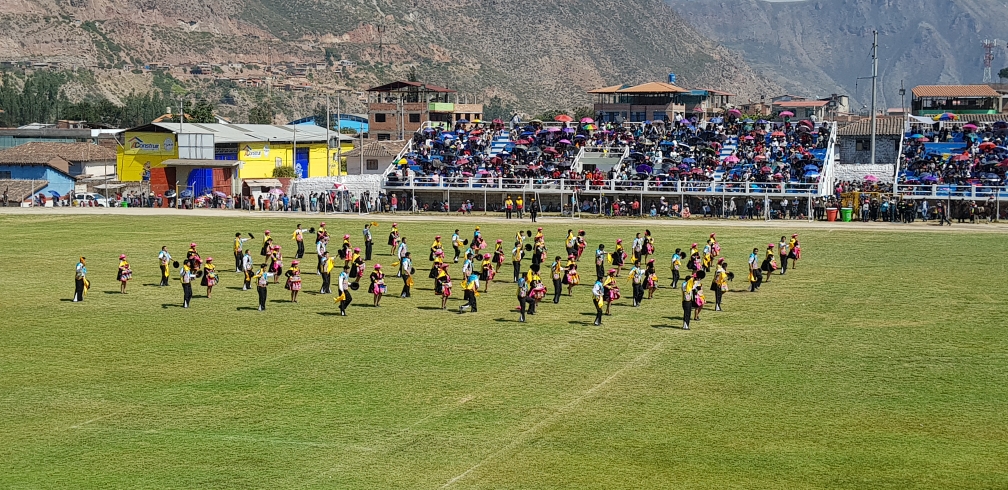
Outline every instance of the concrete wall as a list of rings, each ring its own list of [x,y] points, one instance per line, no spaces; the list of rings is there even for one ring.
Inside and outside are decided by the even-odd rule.
[[[880,182],[887,183],[892,183],[894,178],[895,168],[895,164],[878,164],[874,165],[866,164],[836,164],[834,170],[834,176],[837,181],[862,181],[865,176],[869,175],[873,175],[878,178]]]
[[[870,143],[870,136],[838,136],[839,158],[839,163],[846,164],[868,164],[870,161],[870,152],[868,143],[865,143],[863,151],[857,151],[857,140],[863,140]],[[877,136],[876,143],[876,163],[896,163],[898,155],[899,136]]]

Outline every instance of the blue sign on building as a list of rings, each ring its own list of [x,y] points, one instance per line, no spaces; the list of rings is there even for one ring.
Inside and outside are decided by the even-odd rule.
[[[669,73],[668,78],[668,83],[674,85],[676,82],[676,74],[674,73]]]

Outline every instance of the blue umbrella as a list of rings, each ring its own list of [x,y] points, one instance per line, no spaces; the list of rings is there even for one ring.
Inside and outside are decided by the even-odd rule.
[[[682,161],[682,163],[687,164],[692,164],[696,163],[696,160],[693,158],[684,158]]]
[[[458,124],[468,124],[469,122],[469,121],[465,119],[461,119],[456,122]]]
[[[808,178],[812,178],[819,177],[820,175],[818,171],[809,171],[805,173],[805,177]]]
[[[649,166],[644,164],[636,166],[636,171],[639,173],[651,173],[653,169]]]
[[[807,165],[804,168],[805,171],[813,171],[818,172],[819,170],[818,166],[811,164]]]
[[[180,196],[183,198],[189,198],[193,197],[193,191],[189,189],[186,189],[181,192]]]
[[[719,117],[714,117],[709,120],[710,123],[717,124],[723,123],[723,118]]]
[[[49,190],[50,194],[55,198],[57,198],[57,199],[61,197],[59,193],[53,190]]]

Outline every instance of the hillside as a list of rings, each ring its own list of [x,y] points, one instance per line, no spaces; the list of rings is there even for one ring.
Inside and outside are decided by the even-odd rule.
[[[921,84],[981,83],[983,71],[983,50],[980,43],[985,39],[1008,39],[1008,5],[1002,0],[815,0],[789,2],[769,2],[758,0],[669,0],[670,4],[701,33],[742,54],[748,63],[791,91],[806,95],[826,96],[833,92],[851,95],[853,108],[870,102],[870,81],[855,79],[871,75],[870,49],[872,29],[879,30],[879,107],[900,107],[901,101],[898,92],[902,80],[908,89]],[[996,82],[998,69],[1008,66],[1007,52],[1002,48],[997,54],[993,71]]]
[[[677,73],[681,84],[725,89],[743,95],[775,90],[775,85],[755,73],[740,58],[697,33],[661,0],[633,0],[617,3],[595,1],[563,2],[556,0],[516,4],[495,0],[454,0],[421,3],[414,0],[209,0],[9,0],[0,3],[0,61],[58,61],[60,67],[90,67],[97,72],[97,91],[115,97],[129,90],[151,86],[150,74],[141,68],[153,62],[166,67],[169,74],[186,83],[192,70],[181,65],[204,63],[214,65],[211,78],[277,77],[277,71],[266,68],[282,62],[313,64],[311,69],[299,75],[298,82],[314,89],[301,97],[321,101],[320,93],[334,88],[360,90],[372,84],[406,76],[411,69],[424,81],[450,86],[482,101],[496,95],[512,106],[528,111],[589,104],[585,90],[609,84],[662,80],[669,71]]]

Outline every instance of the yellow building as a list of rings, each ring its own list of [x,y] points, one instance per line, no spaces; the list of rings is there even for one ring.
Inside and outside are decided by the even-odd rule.
[[[339,175],[341,166],[337,159],[337,144],[345,152],[353,148],[353,138],[312,125],[283,125],[160,123],[154,123],[124,131],[124,145],[118,149],[117,172],[119,180],[124,182],[150,180],[152,192],[163,192],[176,186],[187,186],[197,195],[211,189],[227,193],[235,188],[239,179],[271,178],[275,167],[292,166],[300,178]]]

